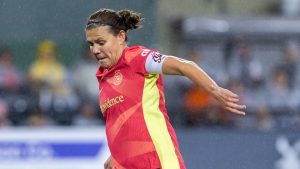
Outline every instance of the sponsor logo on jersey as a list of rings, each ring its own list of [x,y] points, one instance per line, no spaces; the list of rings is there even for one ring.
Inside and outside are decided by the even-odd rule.
[[[124,102],[124,96],[122,95],[118,95],[120,96],[117,96],[113,98],[109,99],[111,98],[106,98],[104,101],[104,103],[100,105],[100,110],[101,108],[102,114],[104,112],[109,108],[120,103]]]
[[[120,70],[116,70],[115,73],[113,80],[113,84],[117,86],[118,85],[120,85],[123,79],[123,75],[121,74]]]

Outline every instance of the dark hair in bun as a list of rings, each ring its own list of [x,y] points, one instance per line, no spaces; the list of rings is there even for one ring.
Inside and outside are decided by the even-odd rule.
[[[86,29],[87,30],[95,28],[102,26],[110,26],[110,29],[113,34],[116,35],[122,30],[126,32],[129,30],[136,29],[140,28],[142,25],[141,26],[141,22],[143,19],[140,13],[130,10],[125,9],[123,10],[115,11],[111,9],[108,9],[104,8],[99,10],[98,10],[91,15],[88,19],[85,30]],[[126,35],[126,39],[127,41],[127,37]]]

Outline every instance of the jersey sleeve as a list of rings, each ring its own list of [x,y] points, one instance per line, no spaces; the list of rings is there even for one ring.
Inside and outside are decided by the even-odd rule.
[[[134,63],[136,66],[136,70],[138,73],[147,74],[158,74],[162,73],[162,66],[166,56],[162,54],[156,50],[152,50],[145,48],[143,49],[142,49],[140,54],[137,56],[136,57]]]

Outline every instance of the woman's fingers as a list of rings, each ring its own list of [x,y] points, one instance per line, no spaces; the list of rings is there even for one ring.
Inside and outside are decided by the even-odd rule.
[[[226,111],[227,110],[235,114],[240,115],[244,115],[247,114],[243,111],[239,111],[241,110],[234,109],[230,107],[226,107]]]
[[[227,97],[237,99],[239,99],[239,96],[236,94],[226,89],[224,89],[225,92]]]
[[[239,103],[239,98],[234,98],[230,97],[229,99],[228,97],[228,101],[237,103],[238,101]]]
[[[245,107],[247,106],[238,104],[231,102],[227,102],[226,106],[227,104],[227,108],[228,107],[235,109],[241,110],[247,108]]]
[[[230,102],[227,102],[226,106],[225,108],[233,113],[241,115],[245,115],[245,112],[242,110],[246,109],[246,105],[242,105]]]

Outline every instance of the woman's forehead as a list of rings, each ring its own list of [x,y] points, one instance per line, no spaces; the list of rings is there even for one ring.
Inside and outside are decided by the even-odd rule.
[[[96,38],[98,39],[100,38],[104,38],[110,35],[112,33],[109,30],[109,26],[100,26],[98,27],[86,30],[86,34],[87,38],[94,38],[92,39]]]

